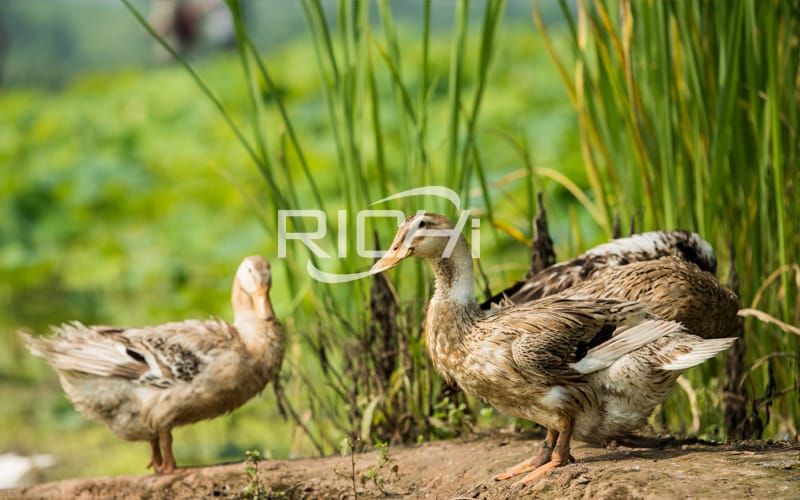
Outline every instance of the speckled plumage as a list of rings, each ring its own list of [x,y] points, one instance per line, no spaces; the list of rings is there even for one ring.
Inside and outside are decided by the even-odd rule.
[[[710,244],[697,234],[688,231],[672,230],[647,232],[624,238],[619,238],[592,248],[572,260],[555,264],[525,278],[499,293],[481,305],[484,309],[508,300],[512,303],[520,303],[552,295],[591,279],[604,270],[639,262],[651,261],[670,256],[695,264],[702,270],[715,274],[717,265],[716,257]]]
[[[222,415],[240,406],[263,390],[266,384],[277,377],[283,356],[285,339],[282,324],[274,317],[268,295],[271,282],[269,263],[262,257],[248,257],[240,265],[232,289],[234,325],[218,319],[190,320],[140,328],[89,326],[74,322],[52,328],[56,335],[49,338],[24,335],[25,342],[34,354],[43,358],[56,369],[67,397],[85,416],[104,423],[122,439],[150,441],[153,448],[152,466],[159,472],[170,472],[175,466],[171,450],[171,428]],[[163,448],[165,460],[160,456]]]
[[[529,481],[553,467],[565,464],[569,456],[569,442],[574,432],[582,440],[596,441],[625,435],[643,424],[656,404],[664,399],[672,382],[683,371],[727,348],[735,340],[728,338],[707,340],[689,333],[677,322],[657,319],[645,305],[626,298],[591,295],[589,286],[579,294],[572,289],[543,299],[482,310],[475,300],[472,262],[466,242],[461,235],[450,258],[441,257],[448,238],[424,233],[429,229],[449,231],[454,225],[445,217],[434,213],[412,216],[401,226],[390,250],[373,268],[375,272],[386,270],[412,254],[425,258],[433,269],[436,283],[426,316],[426,348],[435,368],[448,380],[455,382],[467,392],[488,402],[504,413],[532,420],[548,428],[547,445],[537,457],[498,477],[503,478],[533,470],[522,482]]]
[[[705,339],[709,339],[736,336],[740,332],[741,318],[736,315],[741,306],[737,294],[722,285],[711,273],[703,271],[693,263],[674,256],[670,256],[655,260],[631,263],[623,266],[605,268],[597,272],[592,279],[578,284],[566,291],[571,294],[593,297],[607,297],[635,301],[645,305],[656,317],[680,322],[691,333]]]

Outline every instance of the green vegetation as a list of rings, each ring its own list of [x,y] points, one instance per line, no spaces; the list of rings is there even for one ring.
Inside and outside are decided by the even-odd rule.
[[[796,3],[778,1],[738,3],[727,5],[708,2],[595,2],[590,9],[581,4],[569,28],[575,58],[555,57],[578,115],[579,129],[592,197],[585,207],[608,233],[616,210],[624,220],[639,214],[644,227],[692,227],[712,243],[723,263],[733,260],[743,305],[765,311],[791,324],[800,324],[800,267],[800,211],[796,184],[800,178],[800,44],[800,18]],[[744,342],[732,355],[742,357],[744,367],[730,362],[724,397],[730,398],[729,425],[736,436],[758,435],[769,421],[768,435],[779,429],[797,437],[796,419],[800,412],[798,369],[800,339],[771,326],[748,319]],[[707,363],[692,376],[695,387],[711,385],[720,373],[715,363]],[[723,385],[719,383],[709,395],[718,397]]]
[[[7,314],[0,317],[0,400],[0,422],[11,431],[0,435],[0,450],[52,452],[62,461],[50,477],[145,472],[148,445],[120,442],[105,428],[81,419],[64,399],[52,370],[25,352],[14,333],[21,326],[43,332],[48,324],[74,319],[90,323],[142,325],[187,317],[229,316],[228,295],[235,264],[246,254],[262,253],[273,261],[273,301],[292,338],[284,365],[284,389],[294,411],[311,435],[279,417],[271,390],[228,416],[176,431],[175,452],[179,465],[241,460],[247,449],[276,458],[332,452],[353,430],[365,443],[450,437],[474,425],[508,425],[508,420],[442,388],[422,350],[420,322],[431,281],[426,266],[408,264],[393,272],[391,284],[379,278],[334,285],[315,282],[305,270],[308,259],[325,272],[364,272],[372,263],[350,251],[344,259],[317,259],[297,241],[288,242],[288,259],[277,259],[277,209],[318,209],[327,212],[328,236],[322,247],[334,255],[340,227],[337,210],[347,210],[347,248],[355,248],[354,212],[391,193],[424,185],[445,185],[459,192],[465,208],[482,217],[481,266],[493,291],[526,272],[535,192],[544,191],[559,259],[609,238],[616,213],[625,221],[635,214],[641,228],[680,227],[698,230],[716,246],[724,276],[732,244],[744,302],[792,324],[800,323],[796,280],[800,279],[798,184],[798,16],[782,15],[783,2],[715,9],[709,4],[599,4],[541,32],[529,17],[503,18],[504,2],[474,3],[455,2],[451,29],[432,30],[431,2],[420,2],[417,23],[396,22],[394,2],[342,2],[331,11],[312,0],[301,2],[309,32],[267,53],[258,52],[234,4],[240,51],[191,64],[240,132],[238,139],[213,103],[181,67],[82,76],[58,94],[19,89],[0,94],[0,104],[9,127],[0,128],[0,158],[7,181],[0,186],[0,299]],[[798,338],[748,318],[744,382],[748,417],[757,416],[767,437],[797,435]],[[716,361],[690,373],[703,434],[724,436],[722,413],[723,364]],[[678,390],[658,417],[670,430],[681,431],[691,412],[687,396]],[[420,198],[375,208],[453,211],[438,199]],[[369,227],[385,245],[394,230],[389,222]]]
[[[261,483],[259,476],[258,464],[261,459],[259,451],[249,450],[245,452],[245,471],[247,478],[247,483],[242,492],[242,497],[248,499],[257,499],[268,498],[269,493]]]

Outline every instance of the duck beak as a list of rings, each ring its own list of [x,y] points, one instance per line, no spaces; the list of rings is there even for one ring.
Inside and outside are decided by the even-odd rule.
[[[376,274],[387,270],[395,266],[405,259],[413,254],[413,249],[400,245],[396,248],[392,248],[375,263],[371,269],[371,273]]]
[[[274,312],[268,296],[268,291],[266,288],[258,290],[253,296],[253,299],[257,314],[261,318],[265,320],[272,320],[274,317]]]

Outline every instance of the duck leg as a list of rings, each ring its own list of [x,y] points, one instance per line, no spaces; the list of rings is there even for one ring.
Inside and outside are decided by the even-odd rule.
[[[147,468],[152,468],[156,472],[160,472],[161,467],[163,462],[158,437],[157,437],[150,440],[151,452],[151,458]]]
[[[552,469],[566,465],[571,460],[570,449],[570,444],[574,426],[572,419],[563,419],[562,421],[566,426],[559,432],[555,448],[552,453],[550,461],[536,468],[512,486],[520,488],[541,477]]]
[[[552,429],[548,429],[547,434],[541,448],[536,455],[518,464],[511,467],[502,473],[493,478],[498,481],[508,479],[523,473],[531,471],[549,462],[554,448],[559,437],[559,431]]]
[[[164,454],[164,459],[163,464],[159,472],[168,474],[174,472],[176,468],[176,464],[172,450],[172,439],[171,430],[161,431],[159,435],[160,444]]]

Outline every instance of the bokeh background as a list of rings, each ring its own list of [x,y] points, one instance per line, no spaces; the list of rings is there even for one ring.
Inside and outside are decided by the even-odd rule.
[[[52,453],[58,462],[39,479],[146,472],[147,444],[118,441],[105,427],[83,419],[64,398],[53,371],[25,350],[15,332],[22,329],[46,333],[48,325],[75,319],[94,324],[145,325],[191,317],[230,316],[229,289],[235,268],[245,254],[264,254],[274,262],[273,304],[292,335],[283,373],[292,418],[281,418],[271,389],[227,417],[177,430],[174,447],[179,465],[241,460],[248,449],[276,459],[335,452],[348,432],[367,442],[409,442],[450,437],[478,428],[532,427],[497,415],[477,402],[444,388],[424,357],[419,323],[431,280],[425,266],[409,264],[391,275],[397,297],[371,280],[342,285],[316,283],[305,271],[310,252],[290,241],[288,259],[277,259],[277,209],[317,209],[329,214],[326,249],[336,248],[339,209],[352,213],[391,193],[424,185],[447,185],[482,220],[479,294],[507,286],[527,271],[536,193],[543,192],[558,259],[566,259],[613,236],[616,219],[623,229],[685,228],[698,231],[717,248],[723,282],[737,275],[743,302],[791,325],[799,322],[800,211],[797,207],[800,86],[797,7],[788,1],[742,2],[727,8],[715,2],[543,2],[535,8],[527,1],[198,1],[6,0],[0,3],[0,396],[0,453]],[[744,437],[798,439],[798,337],[778,327],[748,319],[742,349],[688,373],[689,390],[678,390],[652,420],[655,428],[719,439]],[[371,263],[350,253],[346,259],[314,262],[329,272],[364,271]],[[439,200],[422,198],[385,208],[451,210]],[[387,244],[395,228],[370,228]],[[354,215],[346,238],[353,242]],[[156,39],[172,45],[172,55]]]

